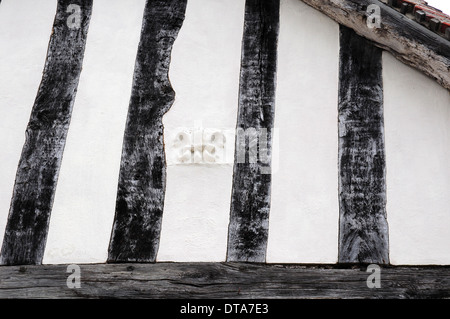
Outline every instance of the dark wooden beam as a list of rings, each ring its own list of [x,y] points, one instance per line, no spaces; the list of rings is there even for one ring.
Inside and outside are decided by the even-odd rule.
[[[279,0],[247,0],[245,7],[244,31],[242,45],[241,67],[235,162],[234,167],[227,256],[227,261],[241,261],[264,262],[266,255],[270,206],[271,174],[271,152],[272,132],[274,117],[277,56],[277,45],[279,26]]]
[[[168,74],[172,47],[184,20],[187,0],[178,0],[160,1],[148,0],[145,5],[142,31],[137,56],[132,90],[123,144],[115,215],[108,255],[108,262],[155,262],[159,244],[164,202],[166,179],[166,170],[163,137],[162,117],[171,107],[175,99],[175,95],[168,78]]]
[[[383,99],[382,62],[382,50],[358,35],[350,28],[341,25],[340,32],[339,101],[338,107],[339,129],[339,192],[340,212],[339,245],[339,263],[372,263],[389,264],[388,229],[386,214],[386,190]]]
[[[58,0],[57,10],[42,79],[26,131],[26,139],[18,167],[9,214],[1,251],[0,264],[14,265],[21,264],[41,264],[46,242],[51,212],[62,158],[81,71],[86,41],[92,9],[92,0]],[[68,9],[70,5],[77,5],[80,10],[74,17],[75,21],[68,21],[73,13]]]
[[[341,268],[334,265],[272,265],[249,263],[156,263],[152,264],[114,264],[80,265],[80,288],[68,289],[67,284],[67,265],[18,266],[0,267],[0,299],[7,298],[110,298],[187,299],[232,299],[243,298],[247,299],[264,298],[336,298],[340,299],[379,298],[399,299],[418,298],[450,298],[450,267],[382,267],[380,270],[381,288],[368,288],[367,281],[372,272],[367,272],[367,266]],[[166,312],[174,309],[165,309]]]
[[[380,1],[376,0],[300,0],[322,12],[337,22],[352,29],[358,34],[374,42],[375,45],[390,52],[400,61],[415,68],[435,80],[445,88],[450,89],[450,41],[449,41],[386,5]],[[368,28],[367,21],[366,11],[369,5],[376,5],[380,7],[381,11],[381,28]]]

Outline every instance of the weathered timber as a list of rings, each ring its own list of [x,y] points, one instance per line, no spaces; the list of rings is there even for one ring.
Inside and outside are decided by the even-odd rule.
[[[377,0],[335,0],[331,1],[315,0],[300,0],[322,12],[337,22],[352,29],[361,36],[373,41],[375,45],[390,52],[400,61],[417,69],[435,80],[445,88],[450,90],[450,42],[442,37],[434,33],[418,23],[401,14],[401,13]],[[381,28],[368,28],[367,21],[366,11],[369,5],[376,5],[380,7],[381,11]]]
[[[368,278],[371,274],[365,266],[341,268],[334,265],[279,265],[248,263],[162,263],[134,264],[114,264],[80,265],[80,278],[81,288],[68,289],[66,282],[71,273],[67,273],[67,265],[16,266],[0,267],[0,298],[103,298],[194,299],[281,298],[285,299],[298,298],[344,298],[348,299],[377,298],[407,299],[412,298],[450,298],[450,267],[382,267],[380,271],[381,288],[369,289],[367,285]]]
[[[270,206],[271,176],[271,147],[274,116],[276,79],[277,53],[277,47],[279,27],[279,0],[246,0],[242,47],[240,84],[237,127],[236,150],[234,167],[227,254],[227,261],[241,261],[264,262],[266,255]]]
[[[124,138],[116,204],[115,216],[108,253],[108,262],[155,262],[159,245],[160,233],[164,202],[166,173],[162,118],[174,102],[175,93],[171,86],[168,76],[172,46],[183,23],[186,8],[187,0],[180,0],[160,1],[148,0],[145,5],[141,38],[139,43],[130,102]]]
[[[82,66],[86,41],[92,9],[92,0],[58,0],[57,10],[42,79],[26,131],[26,138],[18,167],[9,214],[1,251],[0,264],[14,265],[21,264],[41,264],[46,242],[50,217],[62,158]],[[70,5],[81,9],[76,13],[75,22],[69,20],[74,11],[68,10]]]
[[[340,34],[339,98],[338,103],[339,133],[339,201],[340,205],[339,252],[339,262],[346,263],[372,263],[389,264],[388,229],[386,214],[386,189],[383,100],[382,61],[382,50],[358,35],[350,28],[341,25]]]

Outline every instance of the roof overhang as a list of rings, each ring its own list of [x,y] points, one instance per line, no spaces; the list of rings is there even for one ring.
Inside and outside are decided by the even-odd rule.
[[[447,40],[418,23],[378,0],[300,0],[320,11],[338,23],[353,29],[358,34],[374,42],[375,45],[391,53],[400,61],[417,69],[425,74],[435,80],[446,89],[450,90],[450,41]],[[381,11],[381,24],[379,28],[369,28],[367,22],[367,8],[371,5],[376,5],[380,7]]]

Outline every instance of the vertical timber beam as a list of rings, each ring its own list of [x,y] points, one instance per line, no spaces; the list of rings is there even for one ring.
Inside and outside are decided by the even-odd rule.
[[[143,24],[134,73],[133,85],[124,137],[117,195],[115,216],[108,253],[108,262],[155,262],[159,245],[161,225],[164,205],[166,169],[163,139],[163,130],[162,117],[171,107],[175,98],[175,93],[171,86],[168,76],[172,46],[183,23],[188,0],[147,0],[144,11]]]
[[[267,245],[270,204],[271,178],[271,147],[274,116],[276,83],[277,49],[279,26],[279,0],[246,0],[245,15],[242,49],[236,147],[228,237],[227,261],[265,262]],[[252,161],[252,157],[256,156],[255,151],[259,154],[259,160]],[[259,148],[254,148],[257,139],[259,139]]]
[[[0,264],[8,265],[29,264],[41,264],[44,253],[52,207],[62,158],[81,71],[92,8],[92,0],[58,0],[57,9],[42,79],[26,131],[26,139],[18,166],[11,204],[0,257]]]
[[[339,263],[372,263],[389,264],[388,237],[388,227],[386,213],[386,191],[383,98],[382,67],[382,50],[376,47],[369,41],[356,34],[352,29],[341,25],[340,32],[339,100],[338,104],[339,118],[339,194],[340,212],[339,245]]]

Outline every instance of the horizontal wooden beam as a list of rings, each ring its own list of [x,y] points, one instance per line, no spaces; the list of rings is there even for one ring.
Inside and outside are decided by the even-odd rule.
[[[400,61],[417,69],[425,74],[435,80],[446,89],[450,90],[450,41],[449,41],[383,3],[377,0],[300,0],[322,12],[337,22],[356,31],[356,33],[374,42],[375,45],[390,52]],[[369,28],[367,21],[367,10],[370,5],[375,5],[379,6],[381,23],[379,28],[377,27]]]
[[[296,298],[344,298],[348,299],[369,298],[450,298],[450,267],[384,267],[380,269],[381,288],[368,288],[367,281],[372,272],[367,272],[367,266],[317,265],[297,265],[234,263],[154,263],[152,264],[88,264],[80,265],[80,288],[68,288],[67,281],[72,272],[67,272],[68,265],[10,266],[0,266],[0,298],[133,298],[196,299],[281,298],[285,299]]]

